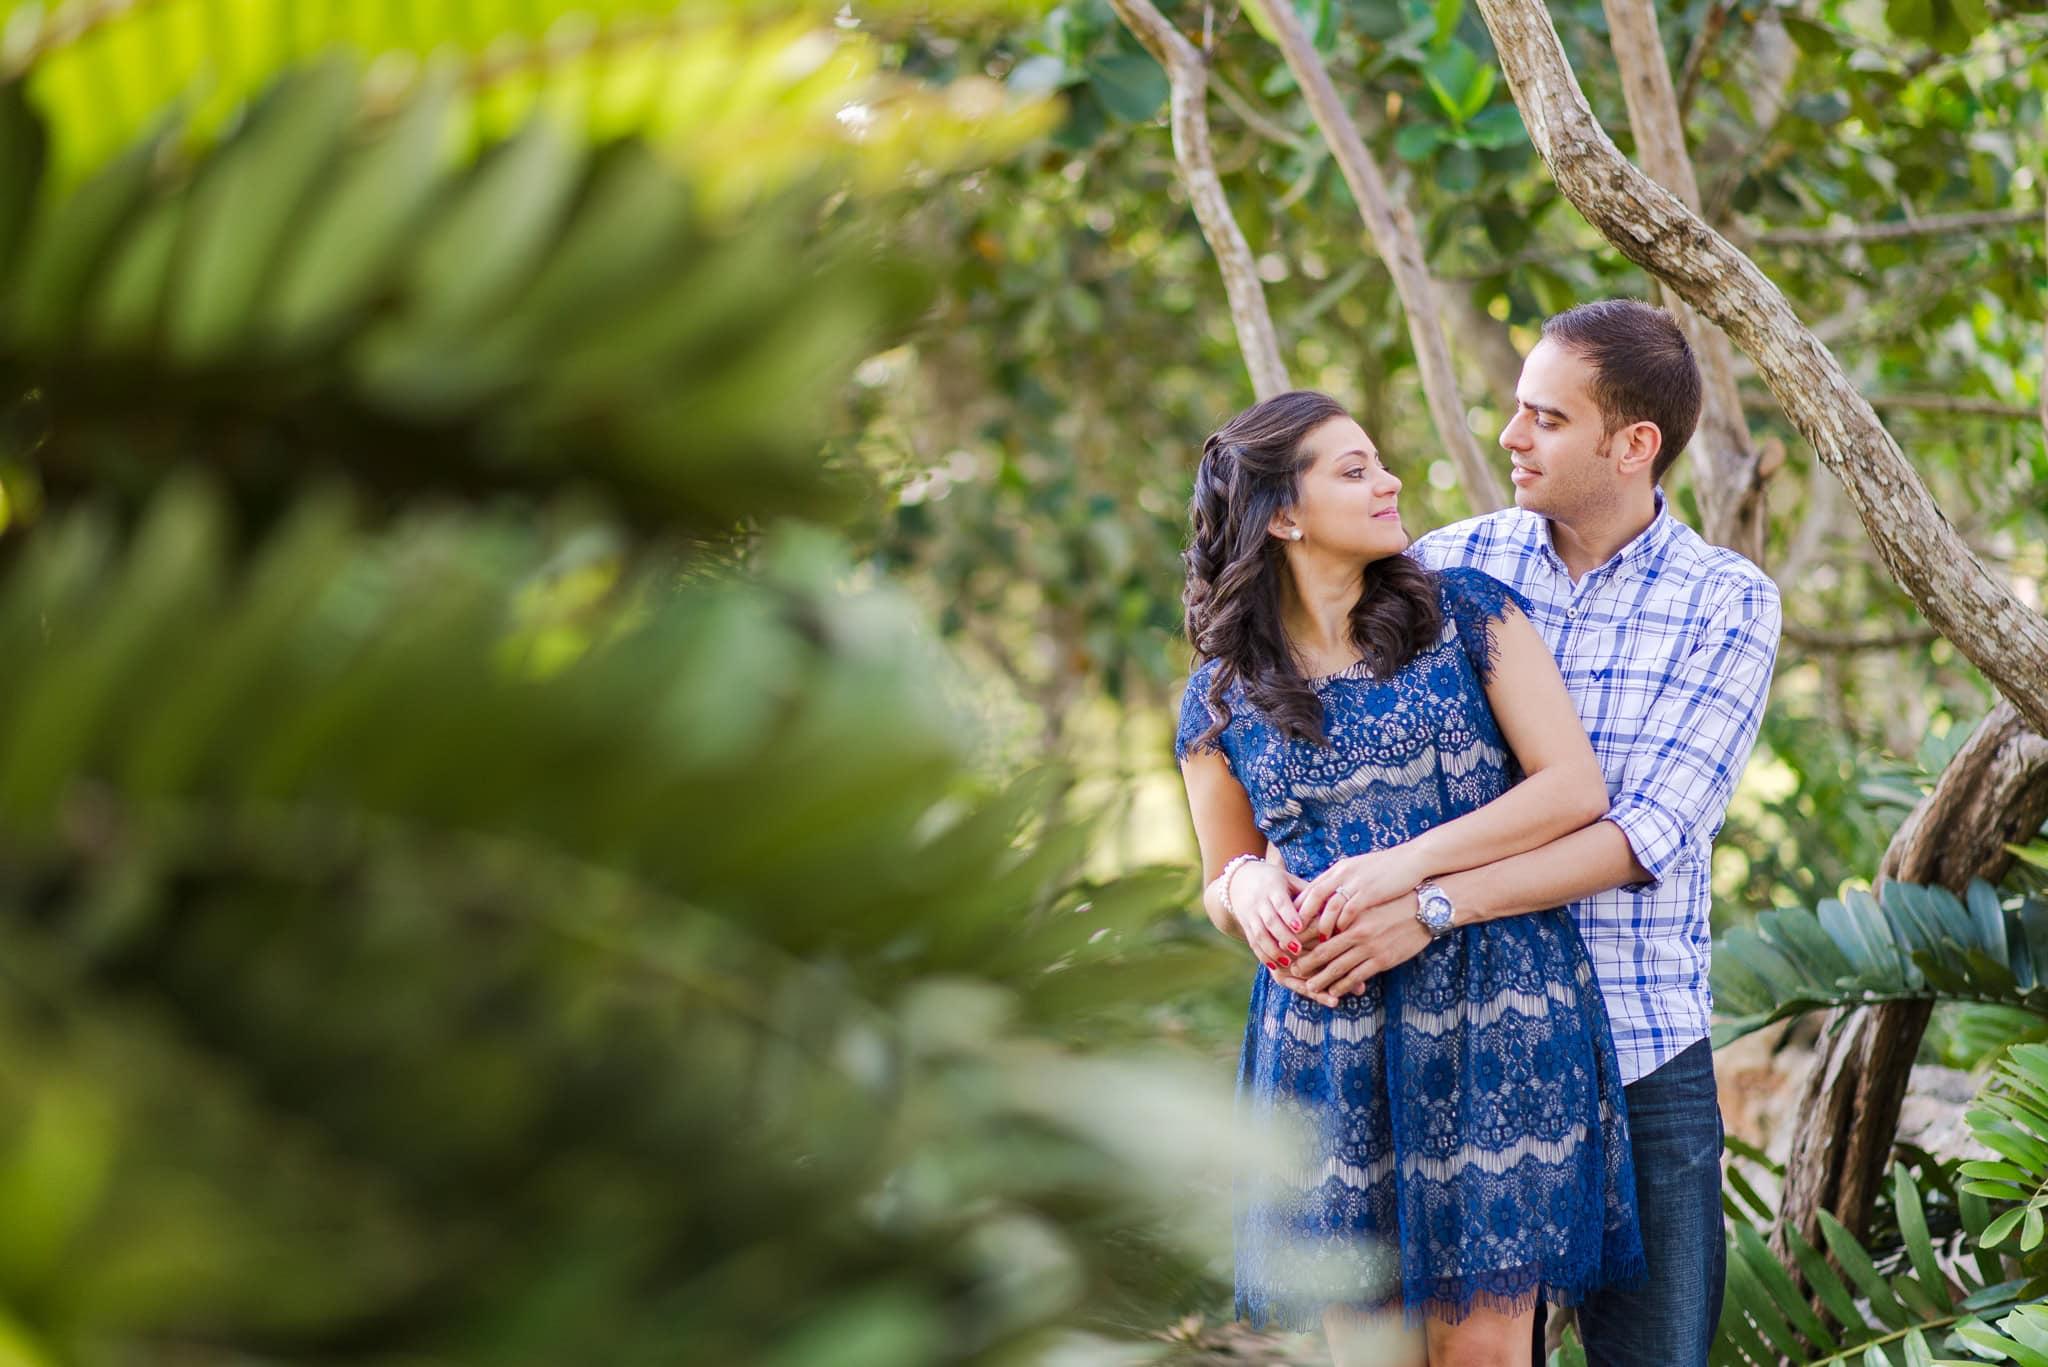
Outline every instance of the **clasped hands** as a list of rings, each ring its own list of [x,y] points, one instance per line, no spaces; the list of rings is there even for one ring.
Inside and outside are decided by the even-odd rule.
[[[1247,863],[1234,874],[1230,905],[1248,943],[1279,984],[1332,1008],[1341,997],[1361,992],[1372,977],[1414,957],[1431,939],[1428,929],[1418,920],[1414,887],[1435,871],[1418,867],[1400,846],[1342,859],[1307,883],[1272,862]]]

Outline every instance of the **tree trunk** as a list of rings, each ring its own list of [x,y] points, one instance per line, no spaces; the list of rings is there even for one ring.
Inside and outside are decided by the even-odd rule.
[[[1985,568],[1943,514],[1897,444],[1824,346],[1802,325],[1781,292],[1755,265],[1679,201],[1624,159],[1589,111],[1544,7],[1535,0],[1478,0],[1533,143],[1565,196],[1617,249],[1663,281],[1749,353],[1785,412],[1844,488],[1888,571],[1936,628],[1972,661],[2039,734],[2048,734],[2048,620],[2025,604]]]
[[[1429,272],[1416,225],[1405,204],[1395,199],[1339,97],[1321,60],[1287,0],[1246,0],[1246,9],[1255,11],[1278,38],[1279,46],[1348,185],[1377,250],[1390,271],[1402,304],[1433,423],[1458,472],[1467,500],[1476,513],[1504,507],[1507,500],[1498,474],[1469,430],[1443,330],[1434,281]]]
[[[1263,399],[1291,388],[1264,292],[1250,248],[1233,215],[1213,160],[1206,111],[1208,71],[1206,56],[1173,27],[1150,0],[1110,0],[1118,16],[1168,73],[1171,95],[1171,127],[1175,155],[1201,231],[1218,262],[1240,348],[1257,398]]]
[[[1886,1176],[1908,1076],[1932,1007],[1927,1002],[1903,1002],[1831,1012],[1802,1098],[1773,1247],[1791,1268],[1786,1231],[1796,1230],[1816,1247],[1822,1247],[1817,1212],[1827,1209],[1853,1233],[1862,1235],[1872,1199]],[[1880,875],[1908,882],[1940,885],[1960,894],[1973,878],[1998,879],[2012,863],[2006,844],[2030,839],[2048,817],[2048,741],[2030,731],[2011,703],[2001,703],[1982,723],[1894,836]]]
[[[1735,381],[1733,351],[1727,337],[1666,288],[1663,300],[1690,342],[1703,377],[1703,408],[1690,453],[1704,537],[1763,564],[1765,524],[1764,485],[1757,451],[1751,441]],[[1700,196],[1654,10],[1648,0],[1604,0],[1614,56],[1620,73],[1638,159],[1644,171],[1697,214]]]

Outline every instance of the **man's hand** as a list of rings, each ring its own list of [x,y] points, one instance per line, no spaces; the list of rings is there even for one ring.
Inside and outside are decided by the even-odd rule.
[[[1372,977],[1411,959],[1431,941],[1430,931],[1417,919],[1417,901],[1412,892],[1357,912],[1337,934],[1301,955],[1284,974],[1275,972],[1275,979],[1288,988],[1332,1008],[1342,996],[1357,994]]]
[[[1414,855],[1412,842],[1338,860],[1309,884],[1296,900],[1303,919],[1312,934],[1333,940],[1358,912],[1405,894],[1433,872]]]

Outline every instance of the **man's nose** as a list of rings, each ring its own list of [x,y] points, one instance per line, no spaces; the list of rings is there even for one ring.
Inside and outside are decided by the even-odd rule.
[[[1505,449],[1513,450],[1526,448],[1526,436],[1522,430],[1522,415],[1516,414],[1504,427],[1498,439],[1498,444]]]

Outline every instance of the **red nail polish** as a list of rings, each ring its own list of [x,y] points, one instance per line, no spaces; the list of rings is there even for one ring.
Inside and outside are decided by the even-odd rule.
[[[1283,968],[1288,967],[1291,963],[1291,959],[1286,956],[1282,956],[1277,961],[1278,966]]]
[[[1286,947],[1290,953],[1297,955],[1301,953],[1301,945],[1296,941],[1289,941]]]
[[[1302,928],[1302,922],[1294,921],[1296,922],[1289,922],[1289,928],[1298,933]]]

